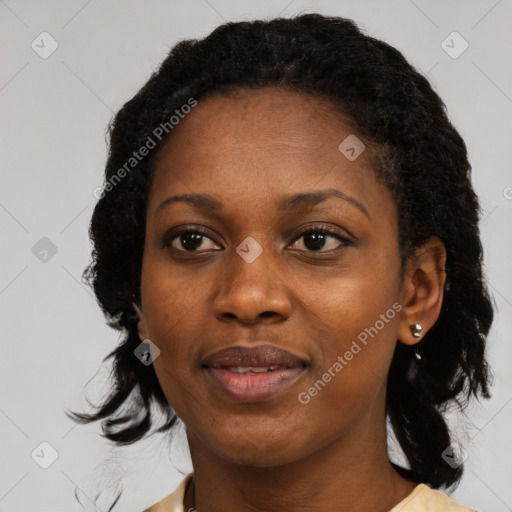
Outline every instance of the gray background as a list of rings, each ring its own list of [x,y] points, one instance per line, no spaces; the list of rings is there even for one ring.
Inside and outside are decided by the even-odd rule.
[[[89,259],[88,223],[96,200],[92,191],[101,184],[106,154],[105,129],[114,112],[142,86],[173,44],[182,38],[203,37],[225,20],[243,20],[314,11],[353,18],[370,34],[396,46],[412,64],[426,74],[447,105],[451,118],[467,143],[473,168],[473,182],[485,212],[481,227],[486,259],[486,270],[498,310],[489,341],[489,358],[496,375],[492,400],[473,404],[466,418],[452,417],[462,441],[469,441],[465,475],[453,498],[482,512],[512,511],[512,448],[510,438],[512,387],[510,333],[512,329],[512,272],[510,262],[512,206],[511,135],[512,110],[511,31],[512,10],[511,1],[450,1],[402,0],[390,1],[238,1],[230,0],[148,1],[70,1],[0,0],[2,63],[0,72],[1,168],[0,220],[3,240],[0,274],[0,302],[2,309],[2,338],[0,416],[0,512],[64,511],[83,510],[73,496],[77,485],[86,510],[94,510],[91,504],[98,486],[107,488],[97,508],[105,511],[116,481],[122,479],[125,491],[119,510],[138,512],[173,490],[190,466],[183,429],[171,447],[164,437],[117,450],[100,437],[99,425],[76,426],[62,413],[65,407],[83,410],[86,396],[93,400],[106,394],[108,369],[101,361],[118,343],[118,334],[107,327],[91,292],[79,279]],[[455,30],[470,44],[467,50],[455,59],[446,53],[441,43]],[[34,40],[40,52],[52,49],[46,31],[58,42],[58,50],[44,59],[30,46]],[[51,453],[44,440],[55,449],[59,457],[45,470],[39,464],[50,461]],[[447,39],[457,52],[462,41]]]

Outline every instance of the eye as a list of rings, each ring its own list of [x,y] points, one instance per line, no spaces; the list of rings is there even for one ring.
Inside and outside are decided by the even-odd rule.
[[[164,238],[163,243],[164,247],[170,247],[176,251],[185,252],[199,252],[211,250],[219,250],[215,248],[218,247],[208,235],[210,234],[205,230],[199,227],[192,228],[184,228],[178,231],[175,231],[169,234]],[[205,243],[208,240],[210,244]]]
[[[348,246],[353,245],[351,240],[337,231],[321,225],[316,227],[310,227],[302,231],[297,239],[290,247],[301,251],[312,252],[327,252],[335,250],[343,246]],[[220,250],[218,245],[210,238],[208,231],[200,227],[185,227],[177,231],[173,231],[164,237],[163,243],[163,247],[172,249],[182,253],[201,252],[213,250]],[[303,238],[303,242],[298,242]]]
[[[337,231],[323,226],[317,226],[303,231],[292,245],[296,245],[295,249],[302,250],[300,251],[306,250],[308,252],[327,252],[338,249],[341,246],[348,246],[353,245],[351,240]],[[304,239],[301,243],[297,242],[302,238]],[[322,251],[323,247],[327,249]],[[339,243],[335,243],[337,239]]]

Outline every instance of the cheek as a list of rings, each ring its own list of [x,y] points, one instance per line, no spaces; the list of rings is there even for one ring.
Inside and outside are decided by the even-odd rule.
[[[363,262],[357,270],[353,269],[342,276],[323,283],[317,291],[314,285],[309,287],[309,296],[317,296],[316,302],[303,310],[309,317],[304,324],[311,326],[308,334],[313,341],[310,345],[314,351],[316,363],[310,380],[312,387],[303,390],[306,394],[304,400],[316,401],[319,407],[339,407],[341,403],[346,404],[349,410],[361,410],[368,406],[384,384],[396,345],[399,325],[399,313],[403,306],[396,301],[398,288],[398,273],[396,268],[381,264],[365,266]]]
[[[340,398],[354,405],[368,403],[384,384],[391,362],[396,344],[396,322],[381,326],[385,322],[380,319],[361,329],[356,329],[337,344],[335,350],[323,368],[319,369],[317,378],[330,387],[326,402],[335,401]]]
[[[382,326],[378,315],[368,315],[365,307],[365,312],[355,318],[348,316],[350,320],[339,322],[339,335],[330,339],[329,347],[324,343],[321,364],[315,368],[305,387],[299,391],[297,398],[304,408],[305,417],[324,419],[317,422],[312,430],[318,438],[324,441],[343,432],[347,432],[356,427],[364,418],[377,420],[383,412],[384,402],[380,400],[385,394],[386,379],[396,343],[397,322],[390,318],[396,311],[389,308],[388,323]]]
[[[205,301],[204,297],[207,292],[203,286],[193,281],[182,282],[178,276],[169,274],[169,268],[159,269],[157,264],[148,269],[143,269],[141,288],[146,325],[149,338],[159,349],[160,353],[154,364],[157,377],[166,396],[172,407],[178,397],[186,397],[188,387],[182,384],[190,381],[190,374],[195,358],[196,347],[200,346],[204,332],[201,327],[203,323],[205,312]]]
[[[200,316],[201,312],[200,308],[204,305],[204,299],[208,292],[203,281],[185,278],[183,272],[171,267],[164,258],[151,257],[150,253],[143,266],[141,286],[141,291],[148,332],[151,338],[155,343],[159,340],[167,345],[173,344],[173,340],[188,339],[184,332],[188,328],[197,325],[196,318]]]

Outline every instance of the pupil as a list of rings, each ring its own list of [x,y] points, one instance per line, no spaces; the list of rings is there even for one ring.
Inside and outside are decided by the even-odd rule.
[[[198,233],[187,233],[181,236],[181,240],[182,246],[186,249],[195,250],[200,245],[202,241],[203,235],[202,235]]]
[[[324,238],[325,236],[326,235],[320,233],[316,234],[317,233],[311,233],[313,234],[306,235],[305,238],[304,243],[307,248],[311,250],[318,250],[322,248],[325,242]],[[312,244],[307,242],[312,240]]]

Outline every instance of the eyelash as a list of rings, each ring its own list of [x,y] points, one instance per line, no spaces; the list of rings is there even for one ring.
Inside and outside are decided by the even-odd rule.
[[[302,237],[313,233],[332,236],[342,243],[342,246],[352,246],[353,244],[352,240],[336,231],[323,225],[319,225],[317,226],[310,226],[298,233],[292,244],[299,240]],[[191,233],[200,234],[213,241],[209,235],[209,231],[200,227],[185,227],[180,230],[169,234],[164,237],[163,244],[163,248],[169,248],[174,240],[182,235]],[[338,250],[340,247],[326,251],[309,251],[299,250],[299,252],[316,253],[327,253]],[[176,249],[172,248],[178,252],[186,253],[203,252],[201,251],[191,251]]]
[[[303,252],[312,253],[330,253],[339,249],[344,246],[349,246],[353,245],[351,240],[347,237],[341,234],[337,231],[333,229],[323,225],[316,226],[309,226],[298,233],[298,234],[292,243],[295,243],[301,238],[312,233],[333,236],[332,237],[338,240],[341,244],[339,247],[325,251],[309,251],[307,250]]]

